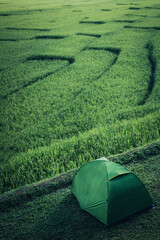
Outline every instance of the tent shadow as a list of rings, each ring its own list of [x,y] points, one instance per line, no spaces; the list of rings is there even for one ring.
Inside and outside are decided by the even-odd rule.
[[[93,216],[81,209],[77,200],[72,193],[69,193],[67,197],[63,198],[63,200],[57,206],[47,217],[47,222],[46,220],[44,224],[43,220],[38,227],[39,231],[39,236],[42,236],[45,231],[45,235],[43,235],[43,239],[66,240],[77,239],[82,240],[92,239],[95,234],[102,231],[107,231],[107,227]]]
[[[69,193],[56,207],[53,207],[47,217],[47,220],[41,222],[39,226],[37,226],[39,231],[38,234],[42,239],[63,240],[73,240],[71,239],[85,240],[92,239],[101,234],[105,236],[109,236],[110,231],[115,227],[115,231],[122,227],[122,225],[126,225],[134,223],[135,225],[135,217],[138,217],[139,213],[134,214],[115,224],[108,227],[102,223],[97,219],[85,211],[81,209],[77,200],[73,194]],[[143,214],[146,210],[141,211]]]

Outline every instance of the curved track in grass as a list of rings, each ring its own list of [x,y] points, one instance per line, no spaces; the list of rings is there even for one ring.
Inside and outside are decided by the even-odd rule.
[[[138,104],[140,105],[144,105],[146,103],[152,92],[154,87],[156,78],[155,77],[157,64],[155,58],[154,54],[153,53],[153,46],[151,42],[149,42],[146,47],[146,48],[148,52],[148,58],[150,65],[151,72],[149,82],[147,91],[144,97],[140,103]]]

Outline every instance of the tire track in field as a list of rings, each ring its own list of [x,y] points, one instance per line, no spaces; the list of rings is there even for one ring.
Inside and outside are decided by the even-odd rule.
[[[136,20],[114,20],[111,22],[122,23],[134,23],[138,21]]]
[[[112,9],[111,9],[101,9],[101,11],[107,11],[105,12],[112,11]]]
[[[105,24],[107,22],[101,21],[79,21],[80,24],[93,24],[97,25],[101,24]]]
[[[124,5],[129,6],[133,6],[140,5],[138,4],[134,3],[136,4],[132,3],[129,4],[125,3],[118,3],[115,5],[122,5],[126,6]]]
[[[38,35],[40,36],[36,36],[32,38],[30,38],[30,40],[34,39],[38,40],[39,39],[57,39],[55,40],[59,39],[63,39],[69,36],[55,35]]]
[[[23,30],[28,31],[51,31],[51,29],[46,29],[32,28],[17,28],[11,27],[13,28],[10,27],[5,28],[3,29],[10,30],[15,30],[19,31]]]
[[[139,17],[147,17],[147,15],[139,14],[126,14],[123,16],[132,17],[136,16]]]
[[[10,16],[17,15],[19,14],[6,13],[0,13],[0,17],[5,17]]]
[[[69,36],[54,35],[37,35],[39,36],[35,36],[31,38],[21,39],[12,39],[10,38],[6,39],[8,38],[4,39],[0,39],[0,41],[9,41],[13,42],[24,41],[34,40],[34,39],[38,40],[41,39],[39,40],[44,39],[52,39],[56,40],[59,39],[63,39]]]
[[[7,38],[9,39],[5,38],[7,39],[0,39],[1,42],[4,42],[2,41],[7,42],[15,42],[24,41],[33,40],[31,39],[26,39],[28,38],[24,39],[11,39]]]
[[[135,7],[130,7],[127,9],[132,10],[139,10],[143,8]]]
[[[20,41],[22,40],[14,39],[0,39],[0,41],[6,41],[9,42],[7,41],[12,42]]]
[[[152,92],[155,84],[156,78],[155,76],[156,72],[157,65],[156,60],[153,53],[153,46],[151,42],[149,42],[146,47],[146,48],[148,52],[148,59],[150,64],[151,72],[149,81],[148,88],[147,92],[142,100],[140,101],[138,105],[144,105],[146,103]]]
[[[67,61],[71,64],[75,62],[75,59],[72,57],[59,56],[55,55],[50,55],[52,56],[48,55],[36,55],[34,56],[29,57],[25,60],[30,60],[28,61],[33,60],[58,60]]]
[[[29,15],[36,12],[42,12],[46,11],[50,10],[48,11],[52,10],[52,11],[56,9],[52,9],[48,8],[50,9],[40,9],[26,10],[18,11],[14,12],[16,11],[10,12],[0,12],[0,17],[16,16],[20,16]],[[1,2],[0,4],[2,4]]]
[[[77,11],[78,13],[83,11],[81,10],[74,10],[72,11],[76,13]]]
[[[145,7],[145,9],[154,10],[159,10],[160,8],[160,7],[156,7],[152,6],[154,7],[150,6],[152,7]]]
[[[94,37],[99,38],[103,36],[99,34],[95,34],[85,33],[76,33],[76,35],[85,36]]]
[[[160,27],[138,27],[125,25],[124,28],[137,29],[151,30],[160,30]]]

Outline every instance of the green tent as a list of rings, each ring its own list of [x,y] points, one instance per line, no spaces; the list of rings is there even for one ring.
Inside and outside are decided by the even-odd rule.
[[[87,163],[80,167],[75,176],[73,180],[72,191],[78,200],[81,208],[88,212],[94,216],[108,226],[126,217],[143,209],[150,207],[153,203],[151,198],[147,190],[141,181],[131,172],[124,167],[120,165],[110,161],[104,158],[102,158]]]

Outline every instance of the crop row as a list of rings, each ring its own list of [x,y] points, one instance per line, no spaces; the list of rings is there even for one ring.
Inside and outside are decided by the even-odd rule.
[[[2,192],[27,184],[52,176],[65,172],[68,170],[79,167],[86,162],[103,156],[108,156],[129,149],[131,146],[134,147],[145,144],[148,142],[159,138],[160,134],[160,111],[158,111],[154,114],[148,114],[143,118],[135,119],[128,121],[125,120],[121,122],[117,121],[116,123],[93,129],[84,134],[80,134],[76,137],[64,140],[58,140],[49,146],[30,150],[24,154],[20,154],[10,159],[9,163],[0,165],[1,185]]]

